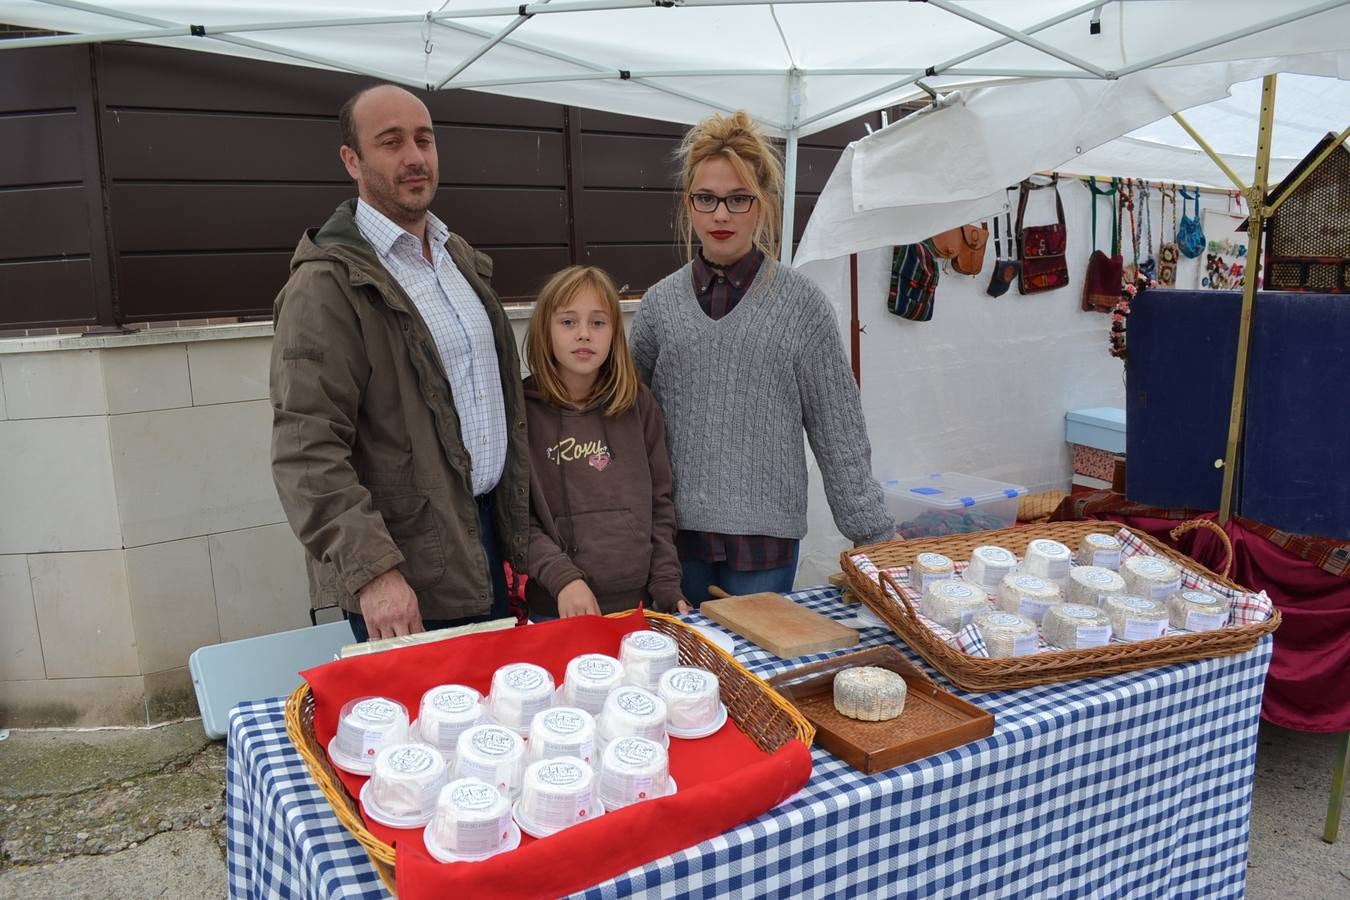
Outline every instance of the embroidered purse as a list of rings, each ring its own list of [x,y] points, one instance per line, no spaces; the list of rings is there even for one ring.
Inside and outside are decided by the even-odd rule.
[[[1019,274],[1019,292],[1024,295],[1056,289],[1069,284],[1066,256],[1067,233],[1062,202],[1057,186],[1058,176],[1054,175],[1050,185],[1034,185],[1029,181],[1023,181],[1020,187],[1016,230],[1021,268]],[[1023,223],[1029,191],[1043,187],[1053,187],[1056,196],[1057,224],[1025,227]]]
[[[1180,256],[1176,241],[1172,240],[1159,245],[1157,279],[1162,286],[1170,287],[1174,285],[1176,280],[1176,269]],[[1175,235],[1177,214],[1176,205],[1177,185],[1163,185],[1160,189],[1160,223],[1164,234]],[[1172,212],[1172,229],[1167,231],[1167,211],[1169,199]]]
[[[1116,196],[1121,188],[1117,179],[1112,179],[1110,189],[1099,189],[1094,176],[1088,184],[1092,197],[1092,218],[1093,250],[1089,259],[1084,279],[1081,307],[1083,311],[1109,312],[1119,299],[1121,290],[1123,262],[1120,246],[1119,223],[1115,214],[1111,215],[1112,232],[1110,256],[1096,248],[1097,232],[1097,198]]]
[[[1206,240],[1200,219],[1199,188],[1197,187],[1190,192],[1183,186],[1180,190],[1183,205],[1182,214],[1177,231],[1177,243],[1180,253],[1187,258],[1196,258],[1205,250]],[[1195,213],[1193,217],[1188,214],[1189,208],[1187,204],[1189,200],[1195,200]]]
[[[926,242],[897,246],[894,251],[890,286],[887,302],[887,310],[895,315],[914,321],[927,321],[932,319],[935,293],[939,278],[937,258]]]

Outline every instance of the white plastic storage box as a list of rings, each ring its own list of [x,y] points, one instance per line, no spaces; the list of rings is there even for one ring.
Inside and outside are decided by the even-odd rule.
[[[905,539],[963,533],[1011,527],[1015,524],[1020,497],[1028,493],[1025,487],[957,473],[948,472],[881,482],[887,508],[895,518],[898,531]]]
[[[1094,448],[1115,454],[1126,453],[1126,428],[1125,409],[1107,407],[1076,410],[1066,413],[1066,442]]]

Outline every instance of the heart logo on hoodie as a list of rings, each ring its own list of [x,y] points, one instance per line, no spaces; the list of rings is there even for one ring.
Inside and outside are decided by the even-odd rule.
[[[598,471],[602,471],[610,464],[610,457],[608,453],[601,453],[590,456],[588,460],[589,465]]]

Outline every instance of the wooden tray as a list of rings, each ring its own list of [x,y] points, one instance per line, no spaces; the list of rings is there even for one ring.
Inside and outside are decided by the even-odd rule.
[[[992,714],[941,689],[892,646],[879,646],[794,669],[769,679],[768,684],[793,703],[816,728],[816,742],[856,768],[870,774],[911,762],[992,734],[996,723]],[[858,666],[877,666],[894,671],[905,679],[908,689],[904,710],[898,718],[882,722],[862,722],[842,715],[833,706],[833,677],[843,669]]]

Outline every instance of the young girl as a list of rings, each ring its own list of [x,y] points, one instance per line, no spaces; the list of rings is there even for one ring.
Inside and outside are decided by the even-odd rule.
[[[800,541],[806,532],[807,480],[803,431],[816,457],[837,528],[856,544],[891,539],[895,526],[871,471],[870,452],[858,391],[850,372],[828,300],[812,280],[776,261],[783,178],[776,152],[746,113],[708,118],[691,129],[680,146],[680,230],[690,263],[647,290],[632,327],[633,354],[666,417],[675,484],[684,595],[698,604],[713,583],[733,594],[792,590]]]
[[[662,414],[647,388],[640,381],[624,335],[618,293],[610,277],[599,268],[574,266],[555,274],[541,290],[525,339],[525,358],[532,375],[524,381],[531,462],[529,573],[526,592],[531,617],[544,618],[607,613],[633,608],[642,599],[660,611],[688,610],[680,590],[681,570],[674,544],[675,518]]]

